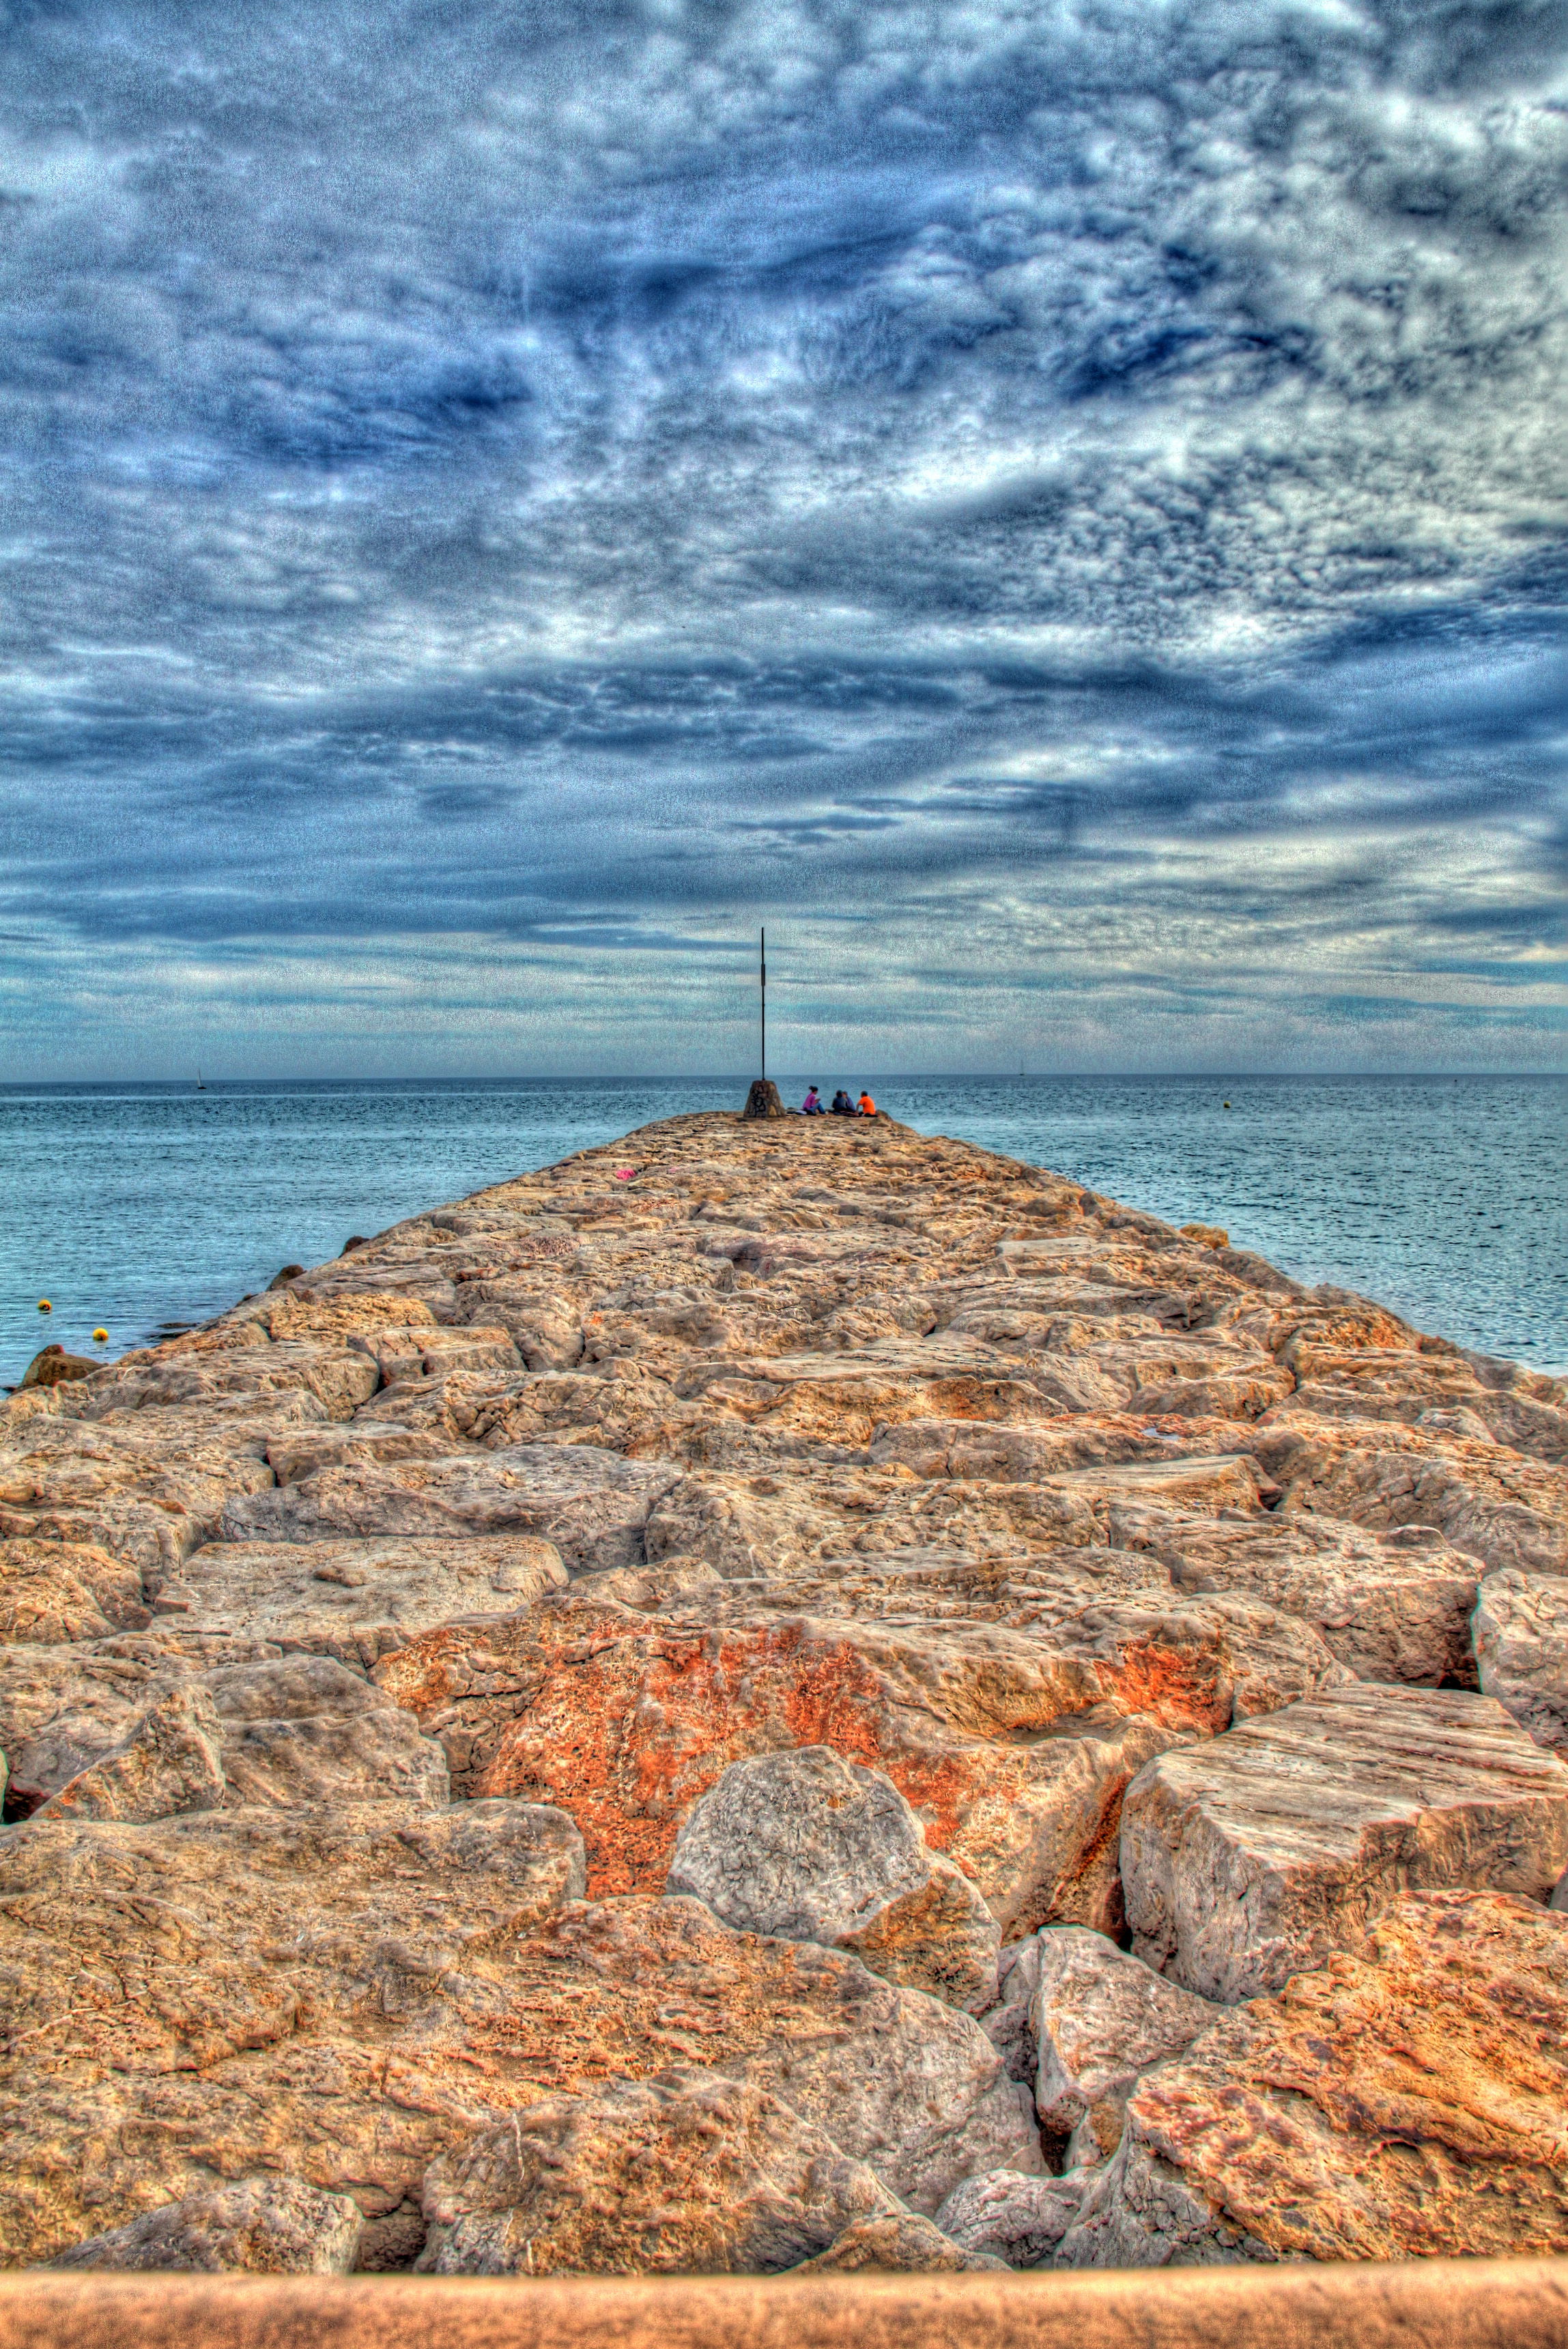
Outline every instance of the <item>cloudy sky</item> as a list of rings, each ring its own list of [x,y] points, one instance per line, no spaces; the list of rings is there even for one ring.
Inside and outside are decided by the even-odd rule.
[[[0,1],[0,1075],[658,1072],[748,1066],[750,944],[767,921],[779,1056],[898,1071],[1567,1067],[1568,36],[1561,0],[381,0]]]

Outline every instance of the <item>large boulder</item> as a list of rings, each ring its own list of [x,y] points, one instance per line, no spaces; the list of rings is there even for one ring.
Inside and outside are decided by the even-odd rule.
[[[304,1542],[222,1542],[201,1547],[163,1583],[157,1603],[157,1617],[329,1656],[366,1667],[424,1631],[463,1616],[511,1613],[569,1580],[555,1545],[533,1536],[512,1534],[469,1537],[366,1537]]]
[[[490,1801],[440,1814],[387,1803],[303,1812],[213,1811],[134,1826],[40,1814],[0,1837],[0,1974],[10,2033],[0,2064],[0,2150],[7,2188],[0,2208],[0,2261],[37,2261],[239,2174],[282,2169],[326,2193],[352,2194],[366,2216],[368,2238],[417,2209],[420,2178],[434,2153],[513,2102],[516,2083],[537,2075],[538,2049],[514,2025],[517,1942],[582,1890],[582,1841],[562,1814]]]
[[[23,1538],[0,1540],[0,1644],[58,1642],[97,1639],[116,1630],[139,1628],[148,1621],[141,1576],[136,1568],[95,1544]]]
[[[998,2168],[966,2179],[954,2189],[936,2213],[936,2223],[945,2236],[972,2253],[988,2255],[1016,2269],[1036,2269],[1050,2265],[1057,2247],[1078,2218],[1093,2173],[1080,2169],[1063,2176],[1043,2176]]]
[[[1231,1596],[1171,1604],[1112,1598],[1019,1630],[990,1622],[800,1612],[748,1602],[731,1614],[703,1590],[651,1616],[625,1604],[601,1603],[588,1582],[509,1623],[456,1624],[418,1638],[375,1667],[377,1682],[446,1744],[457,1788],[562,1803],[583,1825],[595,1893],[662,1887],[680,1819],[738,1758],[821,1744],[890,1777],[923,1821],[929,1843],[963,1870],[1008,1935],[1059,1920],[1119,1930],[1116,1823],[1122,1789],[1146,1758],[1180,1736],[1210,1732],[1347,1677],[1309,1628]]]
[[[1531,1575],[1510,1568],[1482,1579],[1473,1619],[1473,1633],[1481,1688],[1503,1705],[1535,1741],[1568,1757],[1568,1578]]]
[[[1121,1821],[1122,1878],[1135,1949],[1148,1962],[1202,1996],[1231,2002],[1282,1986],[1291,1973],[1358,1943],[1369,1925],[1408,1889],[1484,1884],[1544,1899],[1568,1865],[1568,1767],[1531,1743],[1502,1707],[1485,1696],[1393,1687],[1351,1686],[1238,1727],[1221,1739],[1159,1755],[1127,1792]]]
[[[976,2012],[995,1996],[1000,1932],[978,1892],[949,1860],[927,1849],[923,1827],[907,1801],[885,1775],[847,1763],[828,1746],[815,1746],[733,1763],[713,1789],[695,1805],[676,1840],[666,1889],[694,1894],[736,1928],[854,1950],[874,1971]]]
[[[297,1483],[237,1496],[223,1508],[221,1532],[227,1542],[315,1543],[342,1536],[433,1538],[517,1533],[546,1537],[574,1572],[640,1563],[643,1528],[656,1500],[678,1476],[670,1465],[629,1461],[591,1446],[543,1444],[516,1445],[443,1458],[324,1468]]]
[[[210,1694],[197,1683],[170,1685],[135,1720],[123,1742],[67,1781],[42,1807],[51,1817],[146,1822],[184,1813],[211,1810],[223,1803],[225,1788],[218,1718]]]
[[[1151,2072],[1129,2098],[1125,2138],[1057,2253],[1060,2266],[1127,2267],[1282,2260],[1396,2260],[1568,2252],[1568,2186],[1563,2168],[1563,2118],[1568,2097],[1568,1919],[1493,1892],[1407,1895],[1382,1917],[1359,1955],[1343,1955],[1222,2017],[1185,2053]]]
[[[872,2171],[766,2090],[708,2070],[682,2065],[649,2079],[601,2082],[515,2108],[509,2120],[435,2160],[426,2177],[423,2201],[431,2230],[418,2267],[435,2274],[669,2273],[769,2273],[793,2268],[830,2251],[855,2223],[873,2219],[914,2230],[927,2257],[895,2261],[896,2265],[987,2266],[989,2261],[966,2259],[887,2189]]]

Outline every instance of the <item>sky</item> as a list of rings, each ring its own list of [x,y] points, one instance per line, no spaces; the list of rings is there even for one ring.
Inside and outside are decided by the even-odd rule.
[[[888,1071],[1568,1069],[1568,27],[1561,0],[713,0],[98,5],[98,0],[0,0],[0,1078],[751,1072],[756,930],[767,923],[775,1058]]]

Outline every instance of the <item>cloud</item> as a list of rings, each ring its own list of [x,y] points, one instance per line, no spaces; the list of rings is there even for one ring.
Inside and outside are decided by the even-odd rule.
[[[1431,0],[1060,0],[932,11],[909,0],[600,0],[600,5],[180,4],[138,16],[83,0],[68,9],[9,8],[0,134],[0,444],[8,451],[0,564],[0,808],[11,1070],[163,1067],[173,1038],[231,1038],[253,1070],[348,1065],[672,1066],[743,1049],[707,980],[761,918],[797,962],[803,1035],[865,1016],[892,1054],[1008,1057],[1022,1018],[1068,1062],[1331,1064],[1365,1048],[1399,1061],[1563,1065],[1568,515],[1568,87],[1557,8]]]

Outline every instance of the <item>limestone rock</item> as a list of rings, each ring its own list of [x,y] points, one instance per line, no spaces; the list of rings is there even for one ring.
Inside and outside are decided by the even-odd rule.
[[[424,2195],[430,2232],[418,2268],[435,2274],[669,2273],[772,2273],[830,2251],[857,2221],[875,2220],[918,2228],[955,2267],[963,2262],[925,2220],[916,2220],[866,2167],[766,2091],[707,2070],[683,2065],[646,2080],[612,2080],[514,2109],[510,2120],[436,2160],[426,2177]]]
[[[1386,1912],[1357,1955],[1336,1954],[1325,1970],[1298,1974],[1281,1993],[1238,2007],[1132,2092],[1123,2142],[1056,2255],[1062,2266],[1144,2266],[1280,2259],[1367,2260],[1543,2254],[1568,2251],[1568,2189],[1563,2162],[1563,2116],[1568,2101],[1568,1919],[1490,1891],[1409,1894]]]
[[[308,1656],[227,1668],[204,1675],[220,1723],[227,1805],[269,1804],[277,1807],[399,1799],[444,1807],[449,1793],[446,1758],[439,1745],[422,1736],[409,1713],[381,1702],[365,1680],[329,1658]]]
[[[148,1620],[139,1572],[97,1545],[16,1538],[0,1540],[0,1643],[68,1641],[98,1638],[118,1628],[135,1629]]]
[[[469,2043],[481,2055],[499,2044],[526,2053],[530,2077],[552,2089],[606,2075],[645,2077],[676,2060],[695,2061],[769,2092],[873,2170],[889,2190],[928,2217],[960,2178],[984,2168],[1042,2166],[1031,2114],[974,2019],[922,1992],[880,1980],[847,1951],[734,1932],[693,1899],[624,1899],[569,1910],[514,1952],[510,2004]]]
[[[155,1606],[160,1617],[331,1656],[366,1667],[432,1627],[475,1615],[509,1614],[568,1581],[567,1570],[554,1545],[526,1534],[469,1537],[409,1538],[389,1537],[310,1542],[222,1542],[202,1547],[163,1583]]]
[[[346,2273],[353,2268],[362,2232],[361,2212],[350,2196],[323,2193],[292,2177],[256,2176],[191,2195],[62,2251],[49,2263],[57,2269],[168,2270],[200,2272]]]
[[[1177,1588],[1191,1593],[1222,1591],[1249,1595],[1310,1623],[1332,1653],[1360,1679],[1429,1685],[1476,1684],[1469,1627],[1480,1568],[1475,1559],[1449,1547],[1435,1528],[1398,1528],[1378,1537],[1346,1524],[1301,1515],[1249,1526],[1171,1512],[1115,1512],[1118,1537],[1151,1547],[1169,1566]]]
[[[27,1365],[20,1382],[22,1389],[47,1388],[89,1378],[102,1366],[91,1358],[70,1355],[59,1342],[52,1342],[40,1350]]]
[[[1092,2174],[1082,2169],[1050,2178],[1003,2168],[969,2178],[954,2189],[936,2213],[936,2224],[944,2235],[972,2253],[987,2254],[1014,2269],[1035,2269],[1049,2265],[1060,2241],[1078,2219]]]
[[[8,2188],[0,2207],[0,2261],[34,2261],[211,2185],[212,2147],[229,2174],[279,2168],[327,2193],[351,2193],[373,2223],[418,2201],[420,2177],[434,2153],[508,2110],[546,2052],[517,2026],[519,1944],[583,1887],[581,1839],[563,1815],[494,1801],[441,1813],[387,1803],[293,1812],[250,1808],[127,1825],[40,1814],[0,1836],[0,1978],[9,2037],[0,2044],[0,2152]]]
[[[1458,1692],[1354,1685],[1244,1725],[1209,1744],[1159,1755],[1128,1791],[1121,1820],[1122,1878],[1135,1949],[1150,1963],[1202,1996],[1232,2001],[1281,1986],[1292,1972],[1358,1943],[1369,1925],[1406,1889],[1484,1884],[1544,1899],[1568,1863],[1568,1767],[1534,1745],[1492,1699]]]
[[[183,1813],[212,1810],[224,1801],[225,1785],[218,1719],[210,1695],[198,1685],[171,1686],[134,1722],[124,1742],[71,1778],[43,1807],[45,1814],[59,1818],[145,1822]]]
[[[676,1477],[671,1468],[633,1462],[586,1446],[525,1444],[455,1458],[325,1469],[286,1488],[255,1492],[227,1504],[221,1526],[225,1541],[317,1542],[335,1536],[442,1537],[520,1533],[544,1537],[574,1571],[641,1563],[643,1527],[656,1499]]]
[[[667,1881],[670,1892],[695,1894],[735,1928],[854,1950],[874,1971],[974,2010],[989,2004],[995,1992],[1000,1933],[978,1893],[952,1864],[927,1851],[921,1822],[887,1776],[845,1762],[826,1745],[737,1761],[693,1807],[676,1840]]]
[[[1568,1756],[1568,1578],[1529,1575],[1510,1568],[1483,1578],[1472,1623],[1481,1689],[1499,1701],[1537,1742]]]
[[[1043,2130],[1068,2137],[1068,2165],[1098,2165],[1114,2151],[1121,2137],[1127,2096],[1140,2076],[1162,2060],[1185,2049],[1222,2011],[1159,1975],[1099,1935],[1076,1928],[1054,1928],[1037,1936],[1040,1977],[1034,2007],[1034,2028],[1040,2058],[1035,2099]]]

